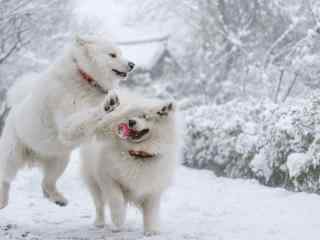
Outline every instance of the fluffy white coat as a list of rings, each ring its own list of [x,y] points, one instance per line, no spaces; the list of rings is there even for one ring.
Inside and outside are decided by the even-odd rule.
[[[6,121],[0,142],[0,208],[7,206],[9,197],[10,184],[19,169],[27,164],[38,165],[43,169],[44,175],[42,183],[43,194],[51,201],[61,206],[67,205],[67,201],[64,197],[56,188],[56,182],[64,171],[69,160],[70,152],[81,143],[94,135],[100,121],[118,106],[118,97],[110,90],[133,68],[133,64],[123,58],[119,49],[106,39],[91,37],[86,39],[77,37],[60,58],[35,79],[17,83],[9,93],[10,101],[13,105]],[[94,84],[87,82],[80,73],[79,69],[88,74],[95,80]]]
[[[162,101],[153,101],[139,97],[133,94],[124,93],[120,94],[121,104],[117,111],[111,114],[110,121],[105,122],[105,131],[94,140],[81,146],[82,172],[93,198],[96,209],[96,215],[95,226],[104,226],[105,222],[104,209],[106,202],[110,208],[112,221],[117,228],[121,228],[125,221],[127,203],[131,202],[142,209],[144,222],[144,231],[146,235],[151,235],[159,232],[159,212],[161,195],[170,185],[174,176],[180,153],[180,148],[182,141],[180,130],[182,127],[176,109],[171,105]],[[118,127],[120,123],[127,122],[133,119],[136,121],[136,128],[140,130],[143,128],[149,129],[149,136],[141,142],[133,142],[119,138]],[[140,159],[133,157],[128,154],[128,150],[141,150],[156,154],[155,159]]]

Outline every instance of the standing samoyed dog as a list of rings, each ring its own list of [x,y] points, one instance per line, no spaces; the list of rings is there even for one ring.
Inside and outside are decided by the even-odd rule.
[[[180,138],[177,112],[173,103],[165,103],[159,100],[153,101],[142,99],[126,93],[120,95],[121,104],[109,121],[105,122],[105,131],[101,131],[96,138],[81,147],[82,173],[93,198],[96,210],[95,226],[102,227],[105,223],[104,207],[106,202],[110,208],[112,220],[117,229],[121,228],[125,221],[127,203],[133,203],[141,209],[143,213],[145,236],[159,233],[159,212],[161,195],[169,186],[174,175],[180,152]]]
[[[0,208],[7,206],[9,197],[10,183],[14,178],[18,170],[25,165],[39,165],[43,170],[44,175],[42,183],[42,189],[45,196],[51,201],[61,206],[65,206],[67,202],[66,198],[56,189],[56,183],[68,164],[70,152],[78,145],[86,139],[94,135],[99,122],[119,105],[117,95],[110,90],[134,68],[134,64],[124,59],[119,49],[106,39],[94,37],[83,38],[77,37],[64,55],[47,70],[36,79],[24,84],[18,83],[11,91],[11,95],[22,90],[17,89],[22,86],[28,86],[23,97],[18,100],[12,100],[15,104],[7,119],[0,142]]]

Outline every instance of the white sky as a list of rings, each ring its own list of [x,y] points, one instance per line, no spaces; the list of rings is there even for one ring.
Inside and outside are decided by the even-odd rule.
[[[88,18],[95,19],[95,18],[101,20],[103,24],[105,24],[109,28],[114,28],[122,25],[125,17],[127,13],[126,9],[123,4],[119,3],[119,1],[111,0],[75,0],[76,8],[75,12],[77,16],[80,20]]]
[[[184,28],[181,24],[177,29],[174,24],[172,25],[165,22],[161,23],[149,22],[148,24],[131,26],[126,25],[126,17],[134,12],[134,7],[130,8],[130,0],[73,0],[75,3],[75,14],[80,21],[83,20],[97,21],[93,26],[93,30],[99,33],[110,35],[113,40],[127,40],[143,39],[147,37],[151,37],[162,36],[166,34],[177,35],[178,32],[184,32]],[[180,44],[174,44],[174,51],[182,52],[185,50],[180,48]],[[137,3],[138,0],[135,1],[131,0],[131,3]]]

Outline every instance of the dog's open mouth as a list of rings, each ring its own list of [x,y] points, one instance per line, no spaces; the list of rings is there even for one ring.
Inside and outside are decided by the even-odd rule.
[[[149,133],[149,129],[144,129],[140,131],[137,130],[129,127],[127,123],[122,123],[118,125],[118,134],[121,139],[126,140],[132,140],[136,142],[140,142],[141,138],[142,140],[144,136]],[[128,154],[132,157],[140,159],[150,159],[156,157],[156,154],[155,154],[140,150],[128,150]]]
[[[143,138],[141,137],[144,137],[149,131],[149,129],[144,129],[140,131],[133,130],[132,132],[131,130],[131,134],[130,136],[132,140],[139,140]]]
[[[129,127],[128,124],[124,123],[122,123],[118,125],[118,134],[121,139],[128,140],[128,139],[136,141],[141,140],[145,135],[149,133],[149,129],[143,129],[139,131],[135,129]]]
[[[112,70],[116,75],[124,78],[127,77],[127,73],[126,72],[122,72],[115,69],[112,69]]]

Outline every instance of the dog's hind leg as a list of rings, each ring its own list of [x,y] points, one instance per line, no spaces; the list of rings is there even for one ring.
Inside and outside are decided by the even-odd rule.
[[[3,182],[5,181],[1,182],[0,191],[0,209],[1,209],[5,208],[8,204],[9,197],[10,183],[8,182]]]
[[[4,128],[2,136],[0,140],[0,199],[0,209],[4,208],[7,206],[9,199],[10,184],[15,177],[18,171],[23,165],[23,150],[24,146],[20,142],[16,135],[15,131],[12,125],[12,123],[8,123]]]
[[[96,227],[101,228],[105,226],[105,202],[102,195],[102,192],[99,186],[96,181],[92,178],[88,176],[86,176],[86,182],[88,186],[90,192],[93,199],[96,211],[96,218],[94,224]]]
[[[41,164],[42,162],[43,172],[44,176],[42,182],[42,188],[44,196],[46,197],[52,202],[60,206],[66,206],[68,203],[67,199],[57,190],[56,185],[58,178],[62,175],[66,168],[68,164],[70,158],[69,154],[67,154],[62,156],[43,159],[42,158]]]

